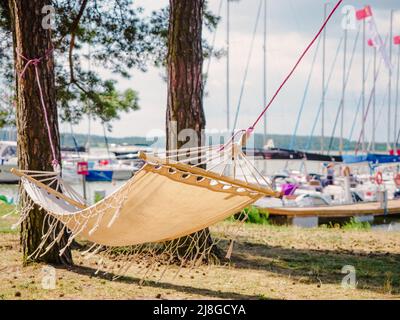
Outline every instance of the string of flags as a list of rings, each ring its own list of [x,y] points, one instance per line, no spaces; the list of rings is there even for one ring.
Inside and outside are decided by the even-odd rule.
[[[372,47],[375,47],[380,54],[389,72],[392,73],[393,67],[388,54],[386,46],[379,33],[377,25],[373,15],[372,9],[369,5],[364,8],[356,11],[356,19],[360,21],[365,21],[366,26],[366,30],[369,36],[368,45]],[[400,45],[400,37],[394,41],[399,41]]]

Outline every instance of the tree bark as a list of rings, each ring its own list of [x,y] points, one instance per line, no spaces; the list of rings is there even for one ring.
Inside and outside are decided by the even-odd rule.
[[[202,69],[203,63],[202,40],[202,18],[204,6],[204,0],[170,0],[170,15],[168,45],[168,84],[167,129],[167,149],[178,149],[188,141],[179,141],[178,134],[187,129],[193,129],[197,134],[197,141],[192,138],[192,147],[201,146],[205,124],[205,119],[203,107],[203,92]]]
[[[185,148],[202,146],[204,141],[205,117],[203,107],[203,88],[202,69],[203,65],[202,32],[203,13],[205,0],[170,0],[170,5],[168,43],[168,55],[167,59],[168,69],[168,100],[166,121],[167,135],[167,150],[178,150],[185,144]],[[189,258],[196,258],[195,250],[205,251],[213,244],[208,228],[202,232],[176,240],[180,246],[179,255],[185,255]],[[196,242],[192,254],[186,254],[194,238]]]
[[[52,171],[52,162],[53,158],[44,114],[40,100],[39,90],[35,74],[35,69],[32,64],[26,71],[23,77],[16,77],[16,88],[17,104],[16,117],[18,138],[18,161],[20,169],[25,170]],[[51,47],[51,30],[42,27],[42,20],[44,16],[41,9],[46,5],[51,5],[52,0],[36,0],[32,1],[20,0],[9,0],[9,6],[11,14],[12,24],[15,70],[20,73],[27,63],[16,53],[16,49],[29,59],[44,57]],[[53,54],[51,53],[38,64],[39,75],[49,122],[52,141],[56,151],[56,159],[61,163],[55,84],[55,64]],[[35,206],[21,226],[21,240],[24,264],[31,262],[27,259],[36,249],[42,240],[42,228],[45,215],[44,211]],[[71,252],[68,248],[61,257],[58,251],[66,244],[67,238],[65,234],[60,242],[53,247],[45,256],[38,258],[39,261],[55,264],[72,264]],[[43,232],[47,232],[46,225]]]

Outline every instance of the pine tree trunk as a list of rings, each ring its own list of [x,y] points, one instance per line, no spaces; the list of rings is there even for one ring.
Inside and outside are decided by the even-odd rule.
[[[169,30],[168,41],[168,101],[166,122],[167,134],[167,150],[175,150],[183,147],[201,147],[204,141],[205,117],[203,107],[203,87],[202,70],[203,62],[202,39],[202,20],[205,0],[170,0]],[[201,248],[202,251],[213,244],[208,228],[195,236],[197,244],[194,250]],[[185,237],[178,240],[181,249],[179,255],[185,254],[191,243],[190,237]],[[189,256],[195,257],[195,252]]]
[[[203,63],[202,40],[202,20],[204,0],[170,0],[170,16],[168,46],[168,88],[167,127],[167,149],[178,149],[187,141],[179,141],[177,135],[186,129],[193,129],[197,134],[197,146],[201,146],[201,141],[205,124],[205,119],[203,107],[203,92],[202,69]]]
[[[16,77],[16,85],[17,105],[16,116],[18,139],[18,161],[20,169],[25,170],[52,171],[52,153],[43,110],[41,105],[39,91],[35,76],[35,70],[32,64],[25,73],[24,77]],[[52,4],[52,0],[8,0],[11,14],[15,63],[15,68],[18,73],[22,71],[26,63],[16,52],[17,48],[27,59],[43,57],[51,47],[51,30],[42,28],[42,20],[44,16],[42,12],[43,6]],[[53,53],[49,55],[38,64],[39,74],[49,121],[53,145],[55,146],[57,160],[60,161],[60,147],[55,86],[55,70]],[[43,224],[45,213],[36,206],[21,226],[21,242],[23,250],[24,265],[28,263],[27,257],[37,248],[41,241]],[[66,242],[66,236],[64,236],[58,245],[54,246],[45,256],[37,258],[41,261],[54,264],[72,264],[71,252],[68,248],[63,256],[59,256],[59,250]]]

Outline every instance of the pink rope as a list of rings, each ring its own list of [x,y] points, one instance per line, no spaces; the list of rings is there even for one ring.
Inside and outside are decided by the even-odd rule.
[[[44,56],[40,58],[29,59],[20,53],[18,49],[16,51],[19,57],[26,61],[26,63],[22,71],[19,75],[20,78],[23,78],[29,66],[34,66],[35,71],[35,75],[36,81],[38,85],[41,105],[42,107],[45,119],[48,135],[49,140],[53,158],[52,163],[53,168],[56,168],[59,164],[57,158],[50,127],[46,105],[44,100],[44,96],[43,91],[40,80],[38,65],[54,51],[51,49],[47,50]]]
[[[286,83],[291,77],[307,53],[321,34],[325,28],[327,24],[340,5],[343,1],[344,0],[339,0],[332,10],[329,15],[324,22],[322,26],[316,35],[304,51],[290,72],[286,77],[277,90],[266,107],[265,107],[256,120],[253,124],[253,125],[249,127],[248,131],[249,133],[253,132],[255,127],[264,115],[268,109],[272,104]]]

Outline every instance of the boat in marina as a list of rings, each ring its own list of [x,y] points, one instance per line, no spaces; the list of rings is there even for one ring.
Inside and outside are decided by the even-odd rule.
[[[135,160],[124,161],[115,159],[108,159],[90,157],[82,147],[79,154],[74,150],[66,148],[62,148],[62,155],[63,159],[62,168],[65,179],[69,181],[76,181],[80,178],[77,173],[77,163],[80,161],[87,161],[89,166],[89,174],[87,177],[87,181],[100,181],[127,180],[131,178],[135,172],[139,170],[141,166],[141,161]],[[16,176],[10,173],[11,169],[18,167],[17,154],[17,143],[14,141],[0,141],[0,183],[7,183],[14,184],[19,182],[19,178]]]
[[[307,173],[287,170],[279,173],[271,177],[274,189],[281,192],[281,199],[273,199],[264,198],[256,202],[255,206],[261,211],[273,216],[302,217],[316,216],[327,217],[346,217],[372,215],[400,214],[400,203],[399,199],[400,177],[397,164],[388,164],[372,167],[370,162],[363,166],[359,164],[349,167],[343,164],[339,165],[332,165],[333,170],[329,173],[335,176],[329,184],[326,175],[307,175]]]
[[[140,162],[132,162],[128,164],[120,160],[112,159],[101,159],[103,158],[96,159],[88,157],[90,158],[63,160],[63,175],[67,181],[72,181],[80,179],[77,173],[77,162],[84,161],[88,163],[88,173],[86,176],[86,181],[91,182],[106,182],[124,180],[129,180],[141,167]]]
[[[112,161],[104,160],[94,162],[89,162],[89,167],[88,174],[85,179],[90,182],[101,181],[125,180],[129,180],[134,174],[136,172],[140,169],[140,167],[131,165],[127,165],[120,162],[114,163]]]
[[[10,170],[17,167],[17,146],[16,142],[12,141],[0,141],[0,183],[17,183],[18,179],[15,175],[11,174]]]
[[[151,152],[154,150],[149,146],[151,145],[143,144],[136,144],[132,145],[124,144],[122,145],[113,146],[110,148],[110,152],[114,154],[117,159],[122,160],[126,159],[127,160],[138,159],[138,155],[140,151],[146,153]]]

